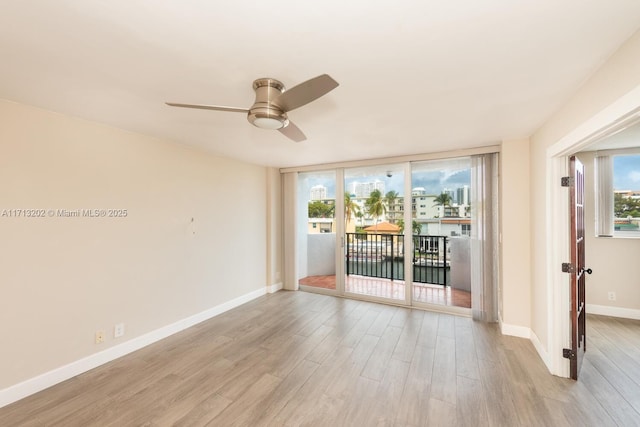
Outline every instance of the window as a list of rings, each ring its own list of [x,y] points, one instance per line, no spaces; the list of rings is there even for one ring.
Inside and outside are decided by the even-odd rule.
[[[595,157],[596,177],[596,232],[597,236],[620,237],[640,237],[640,154],[617,154],[615,152],[611,154],[599,155]]]

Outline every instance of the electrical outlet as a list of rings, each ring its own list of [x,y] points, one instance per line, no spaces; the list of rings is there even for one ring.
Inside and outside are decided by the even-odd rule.
[[[609,292],[608,293],[608,300],[611,301],[616,301],[616,293],[612,291],[611,291]]]
[[[99,330],[95,332],[95,344],[99,344],[104,342],[105,338],[105,333],[103,330]]]
[[[118,338],[123,336],[125,333],[125,327],[124,323],[119,323],[114,326],[114,338]]]

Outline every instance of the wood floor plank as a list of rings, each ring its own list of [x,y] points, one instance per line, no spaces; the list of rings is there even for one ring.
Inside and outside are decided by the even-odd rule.
[[[437,335],[439,325],[440,315],[439,313],[430,312],[426,311],[424,314],[420,331],[416,345],[420,347],[425,347],[435,349],[436,345]]]
[[[315,372],[320,365],[306,360],[302,360],[302,362],[298,365],[291,372],[260,405],[255,407],[246,418],[247,425],[269,424],[274,421],[279,413],[306,382]]]
[[[407,425],[414,426],[423,425],[428,416],[428,402],[430,394],[435,353],[435,349],[424,346],[416,346],[414,354],[410,364],[405,384],[396,416],[395,425]]]
[[[396,415],[401,405],[401,400],[405,387],[410,368],[410,364],[407,362],[391,358],[387,371],[377,388],[375,399],[377,402],[375,406],[376,413],[372,425],[393,425],[397,422]]]
[[[480,380],[480,376],[478,370],[478,365],[475,344],[472,331],[468,325],[460,326],[456,322],[455,331],[455,358],[456,372],[458,376],[463,376],[470,379]]]
[[[625,331],[623,324],[616,319],[603,316],[590,316],[590,323],[594,332],[593,336],[589,335],[588,346],[594,345],[601,352],[608,355],[609,359],[621,370],[636,384],[640,386],[640,348],[636,347],[633,341],[640,332],[640,327],[635,334],[630,334]]]
[[[586,358],[583,363],[583,366],[580,373],[580,381],[584,383],[586,387],[617,425],[622,426],[631,426],[640,424],[640,412],[634,409],[620,392],[591,364],[590,359]]]
[[[282,381],[282,379],[269,374],[265,374],[252,384],[252,386],[239,396],[217,416],[206,425],[213,426],[245,426],[250,425],[249,421],[254,413],[258,411],[262,404],[278,386]]]
[[[380,337],[385,333],[387,327],[393,318],[396,312],[400,308],[394,307],[389,306],[382,310],[376,318],[371,324],[367,332],[368,334]]]
[[[353,325],[353,326],[340,342],[340,345],[351,347],[356,347],[359,342],[375,322],[382,312],[375,310],[367,310]]]
[[[383,333],[363,370],[361,375],[370,379],[378,381],[382,380],[388,368],[388,364],[395,349],[401,333],[401,329],[396,327],[388,326]]]
[[[534,427],[535,426],[544,427],[552,425],[552,417],[549,413],[545,403],[544,397],[537,391],[534,383],[531,378],[525,362],[526,359],[521,359],[517,353],[511,349],[505,350],[505,361],[502,374],[508,378],[510,397],[517,412],[517,415],[521,425]]]
[[[457,376],[456,391],[456,413],[458,424],[462,426],[477,426],[479,427],[490,426],[488,415],[488,408],[482,384],[479,379],[472,379],[461,375]]]
[[[498,325],[481,323],[462,317],[301,292],[282,292],[266,295],[114,361],[0,409],[0,427],[9,426],[207,426],[349,426],[353,425],[382,426],[609,426],[640,425],[640,322],[589,315],[587,350],[581,376],[577,382],[551,376],[529,340],[502,336]]]
[[[442,337],[455,338],[455,316],[447,314],[440,314],[439,319],[437,335]]]
[[[309,413],[314,411],[318,404],[319,396],[325,396],[326,389],[339,378],[342,376],[342,367],[344,363],[350,359],[354,349],[347,347],[339,346],[323,362],[314,372],[298,391],[280,411],[275,418],[276,425],[295,425],[301,423]],[[343,403],[333,396],[326,396],[323,402],[328,406],[339,405]]]
[[[354,387],[364,368],[377,346],[381,338],[366,334],[346,360],[342,364],[337,367],[340,373],[332,379],[324,390],[325,394],[341,399],[347,399],[353,392]]]
[[[479,370],[487,403],[487,407],[491,409],[488,414],[490,425],[511,426],[516,426],[521,425],[519,418],[518,409],[514,404],[512,397],[513,392],[509,377],[504,372],[504,365],[505,361],[497,362],[487,359],[478,359]]]
[[[591,367],[599,372],[601,376],[606,377],[607,380],[621,397],[638,412],[640,413],[640,387],[629,377],[628,373],[619,367],[610,357],[614,351],[609,345],[602,347],[594,344],[585,357]],[[592,334],[591,341],[599,342],[599,338]]]
[[[431,387],[431,398],[454,405],[456,404],[456,388],[455,339],[445,336],[438,336],[435,351],[433,372],[432,377],[433,381]]]
[[[390,326],[403,328],[396,346],[392,355],[392,358],[407,362],[412,360],[417,343],[424,316],[424,312],[419,310],[413,310],[409,311],[405,310],[398,310],[398,313],[406,313],[402,318],[402,322],[391,322]],[[397,315],[393,318],[400,317]]]
[[[450,427],[459,425],[457,418],[456,407],[450,403],[431,398],[428,402],[428,415],[425,421],[425,425],[429,427]]]

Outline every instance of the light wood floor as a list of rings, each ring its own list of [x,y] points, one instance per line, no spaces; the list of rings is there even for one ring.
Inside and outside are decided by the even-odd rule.
[[[550,376],[528,340],[501,336],[496,325],[479,324],[467,318],[307,293],[285,291],[265,296],[120,359],[1,409],[0,426],[260,426],[264,425],[351,426],[587,426],[640,425],[640,322],[592,316],[588,319],[591,339],[579,382]]]

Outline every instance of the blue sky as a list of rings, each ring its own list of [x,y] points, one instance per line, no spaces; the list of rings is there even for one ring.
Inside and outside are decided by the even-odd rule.
[[[424,187],[428,194],[440,194],[444,188],[454,190],[464,185],[470,185],[470,169],[468,163],[447,161],[442,163],[434,162],[425,163],[423,167],[416,167],[413,172],[412,187]],[[623,156],[614,156],[614,190],[640,190],[640,155],[627,155]],[[346,178],[346,188],[350,190],[353,181],[367,182],[378,180],[385,183],[385,191],[396,190],[401,196],[404,192],[403,184],[404,178],[401,172],[395,171],[391,177],[387,177],[386,173],[374,174],[350,178]],[[308,195],[308,188],[314,185],[321,184],[328,188],[328,198],[335,198],[335,177],[334,173],[326,174],[309,174],[308,187],[305,191]]]
[[[465,185],[470,186],[470,162],[467,158],[461,160],[431,161],[415,165],[412,175],[412,188],[423,187],[428,194],[438,195],[445,189],[454,190]],[[391,190],[397,191],[399,195],[404,195],[404,173],[397,168],[390,173],[384,166],[379,172],[365,169],[354,170],[351,176],[350,171],[346,171],[345,186],[346,191],[351,191],[353,182],[365,182],[382,181],[385,185],[385,193]],[[302,190],[304,194],[308,194],[309,189],[315,185],[324,185],[327,189],[327,198],[335,198],[335,173],[302,173],[307,179],[306,184]]]
[[[614,190],[640,190],[640,155],[634,155],[632,156],[614,156],[613,164],[614,174]]]

